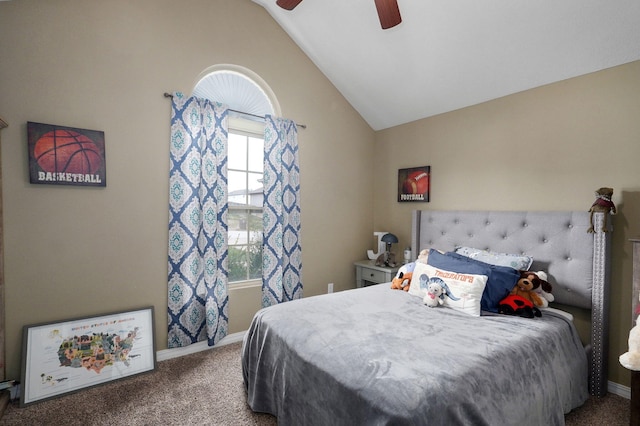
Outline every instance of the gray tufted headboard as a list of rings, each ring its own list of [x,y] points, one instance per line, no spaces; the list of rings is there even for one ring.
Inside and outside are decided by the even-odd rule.
[[[594,216],[595,234],[586,232],[590,225],[589,213],[585,211],[534,211],[528,212],[506,211],[443,211],[415,210],[412,216],[412,245],[414,257],[423,249],[433,248],[449,252],[459,245],[507,253],[525,254],[535,258],[531,270],[547,272],[549,281],[553,286],[553,293],[557,303],[591,310],[591,343],[588,348],[590,361],[590,391],[592,395],[604,396],[607,391],[608,297],[610,254],[610,233],[599,232],[605,217],[603,213],[598,213]]]

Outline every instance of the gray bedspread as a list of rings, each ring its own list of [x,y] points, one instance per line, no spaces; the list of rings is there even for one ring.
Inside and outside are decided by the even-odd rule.
[[[293,301],[261,310],[256,314],[243,342],[242,365],[249,406],[255,411],[274,414],[281,425],[562,425],[565,414],[588,399],[586,355],[573,325],[560,315],[545,311],[541,318],[529,319],[499,315],[472,317],[445,307],[429,308],[419,298],[382,284],[374,286]]]

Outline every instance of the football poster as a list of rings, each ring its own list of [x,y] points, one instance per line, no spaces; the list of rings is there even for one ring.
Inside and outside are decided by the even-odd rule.
[[[430,166],[422,166],[422,167],[399,169],[398,174],[398,202],[429,202],[430,184]]]

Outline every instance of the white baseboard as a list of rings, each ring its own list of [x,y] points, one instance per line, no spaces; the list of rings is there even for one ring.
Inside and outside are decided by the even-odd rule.
[[[614,382],[609,381],[608,384],[608,392],[612,393],[630,400],[631,396],[631,391],[630,387],[624,386]]]
[[[162,361],[183,356],[218,347],[242,341],[246,332],[247,331],[235,333],[226,336],[213,347],[208,346],[207,341],[198,342],[185,347],[161,350],[156,352],[156,361]]]

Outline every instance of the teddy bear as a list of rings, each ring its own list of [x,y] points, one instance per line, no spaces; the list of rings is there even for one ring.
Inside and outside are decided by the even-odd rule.
[[[510,294],[522,297],[524,299],[532,302],[535,307],[540,307],[544,305],[542,299],[534,290],[541,285],[540,279],[536,273],[528,271],[520,271],[520,277]]]
[[[534,289],[534,292],[538,294],[543,304],[539,307],[545,308],[548,307],[549,303],[555,301],[555,298],[552,293],[552,285],[548,282],[548,278],[546,272],[542,271],[538,271],[534,274],[536,274],[540,280],[540,285]]]
[[[423,299],[424,304],[430,307],[436,307],[444,303],[443,299],[444,297],[444,290],[442,286],[437,282],[429,282],[428,287],[427,285],[426,293]]]
[[[588,233],[594,233],[593,216],[593,212],[605,212],[602,228],[602,232],[608,232],[607,227],[608,213],[615,215],[617,212],[616,206],[611,199],[614,191],[613,188],[603,187],[595,191],[596,199],[588,211],[590,214],[590,226],[588,229]]]
[[[621,365],[630,370],[636,371],[640,371],[640,316],[636,320],[636,324],[630,331],[628,341],[629,351],[623,354],[619,357],[619,361]]]

